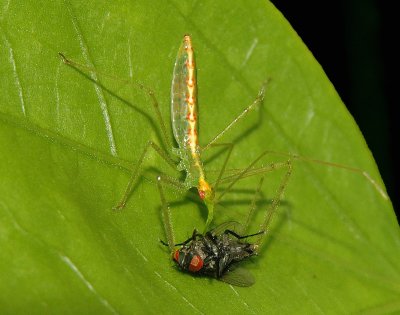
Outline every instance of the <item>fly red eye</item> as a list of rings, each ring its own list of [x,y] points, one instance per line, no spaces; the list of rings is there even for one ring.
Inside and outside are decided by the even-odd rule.
[[[205,191],[201,190],[197,191],[199,192],[199,195],[202,200],[204,200],[205,196]]]
[[[173,259],[177,262],[179,262],[179,250],[176,250],[173,254]]]
[[[198,255],[194,255],[192,259],[189,266],[189,271],[192,272],[196,272],[200,270],[203,266],[203,262],[202,258]]]

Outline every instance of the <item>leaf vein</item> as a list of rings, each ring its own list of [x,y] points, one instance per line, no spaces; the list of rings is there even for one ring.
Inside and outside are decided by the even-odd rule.
[[[96,74],[94,71],[90,71],[90,77],[94,82],[94,86],[95,90],[99,103],[102,112],[103,118],[105,124],[106,132],[109,142],[110,147],[110,151],[113,156],[118,156],[112,128],[110,117],[107,104],[105,98],[103,91],[98,83],[97,85],[98,79]],[[85,42],[83,34],[80,28],[76,17],[69,2],[65,0],[65,3],[68,9],[75,32],[76,33],[81,51],[84,58],[89,67],[94,68],[94,66],[90,59],[88,48]]]
[[[21,106],[21,110],[24,116],[26,116],[26,112],[25,105],[24,95],[19,76],[17,69],[14,53],[14,51],[11,44],[5,35],[3,35],[3,38],[9,54],[9,61],[12,67],[14,81],[17,89],[18,90],[18,94]]]
[[[119,314],[110,304],[109,302],[98,293],[90,282],[86,279],[82,273],[74,263],[66,256],[60,254],[60,257],[63,262],[73,271],[89,290],[90,291],[95,295],[102,304],[114,314]]]

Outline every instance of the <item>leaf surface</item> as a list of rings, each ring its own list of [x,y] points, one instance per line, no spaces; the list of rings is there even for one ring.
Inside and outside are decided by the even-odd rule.
[[[2,0],[0,4],[0,273],[0,310],[2,314],[85,313],[107,314],[174,313],[238,314],[249,313],[296,314],[369,312],[373,314],[400,311],[399,230],[390,201],[385,200],[362,175],[338,168],[296,161],[286,192],[259,256],[241,265],[254,275],[256,282],[251,288],[233,287],[217,280],[189,276],[174,268],[168,252],[157,240],[164,239],[159,196],[154,180],[157,174],[164,172],[181,179],[183,175],[169,168],[154,152],[146,158],[146,169],[125,209],[119,213],[112,210],[122,195],[132,170],[148,140],[152,140],[169,149],[161,140],[161,131],[148,96],[139,89],[103,74],[140,81],[154,91],[169,131],[169,96],[173,65],[182,36],[187,33],[192,35],[197,58],[199,91],[200,142],[204,146],[254,100],[263,81],[271,77],[263,107],[250,114],[223,137],[220,142],[235,142],[235,147],[227,169],[242,169],[267,149],[292,153],[364,169],[382,186],[375,163],[358,128],[321,68],[281,14],[269,2],[189,1],[134,1],[59,1],[43,2]],[[187,239],[195,227],[202,228],[206,211],[190,198],[168,189],[177,242]],[[228,194],[216,211],[216,223],[230,220],[243,221],[260,175],[244,180]],[[282,170],[266,174],[257,216],[250,227],[255,231],[282,178]],[[214,179],[223,162],[224,150],[211,150],[203,155],[210,177]],[[95,68],[96,72],[79,72],[63,64],[58,51],[79,63]],[[274,161],[286,161],[283,157],[269,156],[259,162],[258,167]]]

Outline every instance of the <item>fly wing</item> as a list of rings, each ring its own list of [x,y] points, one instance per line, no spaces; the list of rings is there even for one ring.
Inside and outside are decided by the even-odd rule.
[[[235,286],[246,287],[252,286],[255,282],[254,276],[247,270],[239,267],[231,270],[229,270],[219,279],[222,281]]]
[[[197,131],[197,121],[196,86],[196,73],[194,55],[190,38],[187,34],[183,40],[178,52],[175,63],[171,89],[171,120],[174,136],[180,148],[184,148],[186,144],[189,127],[193,128]],[[189,113],[189,97],[193,101],[191,110],[193,119],[192,126],[189,125],[188,115]]]

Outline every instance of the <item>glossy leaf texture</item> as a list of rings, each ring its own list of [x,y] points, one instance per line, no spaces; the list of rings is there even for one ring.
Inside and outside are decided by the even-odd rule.
[[[155,178],[162,172],[181,179],[181,174],[168,167],[156,153],[149,154],[145,161],[144,172],[124,210],[117,212],[112,210],[122,196],[132,170],[147,142],[152,140],[169,149],[161,140],[161,131],[148,95],[133,85],[124,84],[123,80],[134,78],[154,91],[170,135],[170,89],[174,62],[183,34],[191,34],[196,54],[198,79],[200,142],[204,146],[254,100],[262,83],[270,78],[264,103],[222,137],[220,142],[235,142],[235,147],[227,166],[230,171],[245,167],[266,149],[293,153],[359,168],[366,171],[383,187],[376,165],[358,128],[320,66],[281,14],[266,1],[95,1],[17,1],[1,0],[0,8],[0,313],[5,314],[160,314],[246,314],[312,314],[387,313],[400,311],[400,246],[399,229],[390,201],[384,199],[363,176],[338,168],[297,161],[280,207],[270,228],[259,256],[241,265],[253,274],[256,282],[251,288],[234,287],[219,281],[182,274],[176,269],[166,248],[158,240],[165,239]],[[195,228],[203,228],[206,212],[194,194],[184,195],[166,188],[166,196],[170,202],[177,242],[187,239]],[[229,220],[243,221],[261,175],[246,178],[225,195],[215,214],[216,224]],[[255,233],[283,175],[282,170],[266,173],[255,217],[248,231]],[[211,180],[215,180],[226,153],[222,147],[204,151],[205,165]],[[62,63],[57,52],[97,70],[80,72]],[[260,167],[286,158],[269,154],[256,165]]]

